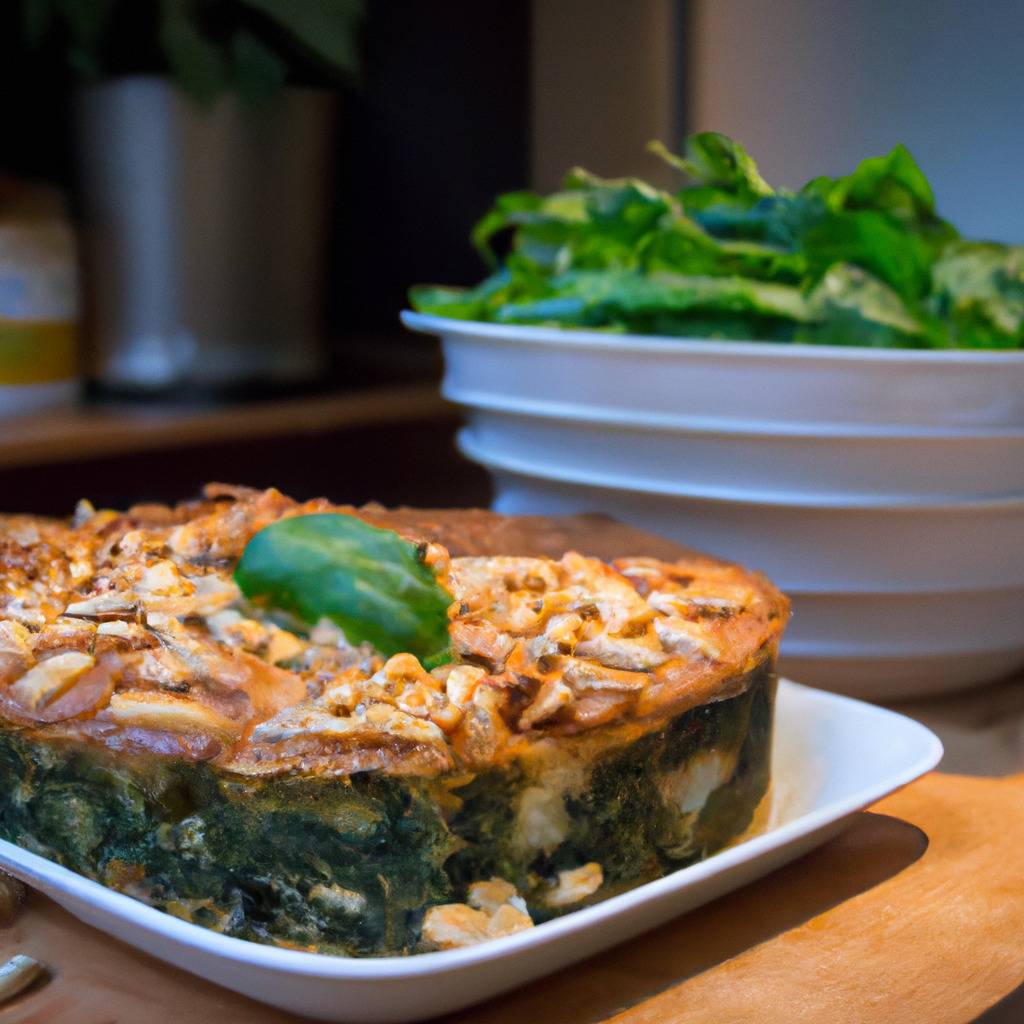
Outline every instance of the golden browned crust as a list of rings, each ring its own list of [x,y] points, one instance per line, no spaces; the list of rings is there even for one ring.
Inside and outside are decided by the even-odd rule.
[[[668,716],[738,691],[746,674],[774,654],[789,610],[785,598],[763,577],[599,517],[511,518],[487,512],[338,507],[322,499],[301,504],[278,493],[211,484],[202,500],[175,507],[140,506],[123,513],[80,507],[70,523],[16,515],[0,519],[0,719],[41,736],[85,740],[120,749],[212,761],[227,771],[258,777],[294,772],[337,775],[369,770],[425,776],[500,763],[558,739],[564,745],[614,743],[654,727]],[[244,604],[230,575],[251,535],[280,517],[330,511],[347,513],[431,545],[430,562],[453,596],[450,627],[455,659],[430,674],[408,653],[386,660],[368,647],[353,647],[327,622],[306,633],[292,632]]]

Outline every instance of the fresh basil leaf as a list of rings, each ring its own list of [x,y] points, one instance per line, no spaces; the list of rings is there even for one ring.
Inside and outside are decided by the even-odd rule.
[[[325,617],[337,624],[351,643],[369,642],[386,656],[406,651],[430,666],[449,661],[448,607],[453,599],[422,561],[418,547],[392,531],[376,528],[353,516],[337,513],[291,517],[276,521],[252,536],[235,570],[235,581],[250,600],[288,613],[311,625]]]

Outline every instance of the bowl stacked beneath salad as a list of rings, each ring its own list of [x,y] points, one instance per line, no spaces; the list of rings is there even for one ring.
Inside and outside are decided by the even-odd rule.
[[[796,614],[782,651],[793,674],[821,685],[875,697],[903,696],[968,685],[1024,665],[1024,562],[1018,557],[1024,534],[1024,248],[964,239],[937,214],[929,182],[904,148],[865,161],[848,177],[814,179],[797,191],[771,188],[738,143],[706,132],[690,139],[685,157],[655,149],[689,179],[671,194],[636,179],[608,180],[574,169],[556,194],[513,193],[500,197],[473,234],[494,272],[475,288],[413,288],[408,326],[442,336],[446,355],[445,394],[470,412],[460,445],[495,474],[497,510],[559,513],[597,509],[764,568],[792,595]],[[500,232],[511,232],[502,258],[491,251]]]

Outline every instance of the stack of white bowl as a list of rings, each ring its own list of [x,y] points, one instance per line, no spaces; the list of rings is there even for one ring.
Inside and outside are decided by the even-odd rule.
[[[1024,666],[1024,352],[890,350],[668,339],[462,322],[405,313],[409,327],[442,336],[445,353],[444,395],[466,408],[469,420],[459,439],[463,452],[492,470],[497,488],[495,509],[511,513],[600,511],[766,572],[793,599],[794,615],[783,644],[783,670],[803,681],[861,696],[896,699],[989,681]]]

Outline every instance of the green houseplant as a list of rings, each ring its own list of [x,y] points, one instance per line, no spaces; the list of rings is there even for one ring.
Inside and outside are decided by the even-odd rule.
[[[360,0],[23,0],[23,29],[42,66],[58,65],[76,84],[75,121],[92,319],[93,374],[110,390],[149,394],[179,389],[220,391],[296,383],[314,377],[322,365],[320,318],[329,165],[338,90],[357,79]]]
[[[23,26],[28,44],[37,49],[54,48],[72,73],[88,82],[139,67],[140,57],[161,60],[184,91],[200,103],[209,104],[231,90],[253,103],[268,99],[284,85],[290,72],[314,73],[344,80],[357,76],[359,68],[356,34],[363,10],[360,0],[144,0],[23,0]]]

